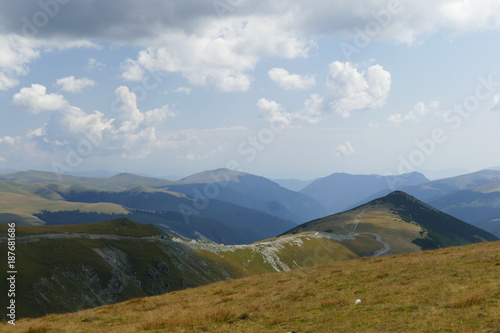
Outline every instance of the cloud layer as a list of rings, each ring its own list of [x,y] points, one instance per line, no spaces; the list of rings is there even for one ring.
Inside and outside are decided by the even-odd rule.
[[[139,2],[131,0],[113,1],[81,0],[55,1],[2,1],[0,5],[0,90],[9,90],[18,84],[18,77],[27,74],[29,63],[38,57],[41,50],[74,40],[90,43],[128,43],[142,48],[135,59],[128,59],[122,63],[122,78],[132,81],[141,80],[145,71],[160,71],[182,73],[192,85],[212,87],[221,91],[247,91],[253,80],[252,73],[262,58],[290,59],[308,56],[317,38],[342,34],[355,38],[368,36],[370,40],[390,40],[410,44],[440,30],[453,34],[500,28],[500,3],[493,0],[477,0],[409,1],[387,0],[367,2],[361,0],[309,1],[301,0],[295,1],[265,2],[250,0],[215,2],[146,0]],[[306,89],[314,85],[312,77],[301,77],[275,70],[269,74],[284,89]]]

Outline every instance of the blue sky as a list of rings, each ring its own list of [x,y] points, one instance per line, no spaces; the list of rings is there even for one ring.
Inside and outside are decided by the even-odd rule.
[[[64,173],[100,169],[158,175],[186,175],[208,169],[228,167],[273,178],[315,178],[335,172],[393,174],[417,170],[434,177],[500,165],[497,143],[500,139],[500,42],[500,4],[489,0],[475,1],[282,1],[263,4],[255,0],[173,1],[148,0],[142,1],[39,0],[0,3],[0,169],[37,169]]]

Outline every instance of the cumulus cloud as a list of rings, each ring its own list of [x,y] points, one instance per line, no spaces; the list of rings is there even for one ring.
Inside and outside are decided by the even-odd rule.
[[[83,91],[85,88],[94,86],[96,84],[93,80],[86,78],[77,79],[73,76],[68,76],[70,77],[61,78],[56,81],[56,85],[60,87],[62,91],[73,93],[77,93]]]
[[[61,94],[47,94],[45,86],[38,84],[32,84],[31,87],[22,88],[19,93],[17,93],[13,96],[12,103],[15,106],[19,108],[35,114],[45,111],[53,111],[65,109],[68,105],[68,103]]]
[[[252,83],[251,73],[262,58],[294,58],[307,56],[316,38],[341,34],[351,36],[377,23],[382,28],[370,39],[381,39],[409,43],[441,30],[456,33],[500,28],[500,3],[494,0],[482,0],[406,1],[395,9],[392,1],[337,0],[333,3],[319,0],[288,0],[277,2],[264,2],[255,0],[228,2],[222,13],[211,2],[201,3],[195,0],[176,1],[146,0],[139,2],[132,0],[105,2],[81,0],[75,0],[62,4],[55,2],[58,12],[64,10],[64,15],[47,15],[51,22],[42,28],[34,26],[33,18],[36,13],[44,13],[44,8],[36,2],[16,1],[0,1],[0,20],[2,27],[0,38],[0,90],[7,90],[17,85],[19,77],[27,73],[29,63],[39,55],[40,50],[61,47],[96,46],[91,41],[96,40],[108,42],[128,43],[142,48],[137,57],[124,62],[122,66],[122,78],[131,81],[141,80],[146,70],[182,73],[192,85],[213,87],[221,91],[247,91]],[[286,89],[304,89],[314,84],[310,77],[295,77],[291,73],[277,78]],[[88,63],[89,68],[98,68],[102,65],[95,58]],[[28,31],[34,27],[36,38],[31,39]],[[24,31],[24,38],[18,34]]]
[[[371,66],[366,71],[360,72],[352,63],[335,61],[329,65],[329,74],[327,82],[327,86],[333,99],[329,103],[332,110],[344,117],[349,117],[352,111],[373,108],[378,108],[383,106],[389,93],[391,84],[391,76],[389,72],[384,70],[382,66],[378,65]]]
[[[214,21],[205,25],[203,29],[190,34],[180,31],[170,31],[164,34],[158,46],[141,50],[136,60],[128,59],[122,64],[122,78],[132,81],[143,79],[145,71],[179,72],[183,74],[192,85],[213,87],[220,91],[247,91],[250,87],[253,78],[249,75],[262,57],[289,58],[306,57],[312,45],[311,41],[303,39],[288,31],[285,27],[291,22],[270,20],[259,17],[254,17],[249,21],[238,18]],[[266,38],[261,37],[266,34]]]
[[[284,128],[293,128],[297,126],[296,123],[300,121],[308,123],[317,123],[324,114],[324,99],[317,94],[313,94],[304,103],[303,108],[295,112],[287,112],[283,106],[275,101],[262,98],[257,102],[257,106],[266,120]]]
[[[291,74],[286,70],[282,68],[272,68],[268,73],[269,78],[273,81],[279,86],[285,89],[290,90],[304,90],[312,88],[316,83],[315,79],[312,75],[303,76],[296,74]]]
[[[14,100],[15,102],[31,111],[53,111],[48,122],[41,127],[30,131],[20,140],[8,137],[2,138],[0,142],[14,144],[29,145],[33,144],[40,151],[53,152],[68,149],[76,149],[81,146],[83,142],[90,142],[92,153],[109,156],[114,155],[119,155],[125,158],[141,158],[147,156],[156,147],[168,145],[171,138],[167,136],[163,137],[158,131],[158,125],[167,118],[178,114],[165,105],[158,108],[146,111],[142,111],[138,108],[136,95],[123,86],[117,88],[115,92],[116,102],[113,117],[109,119],[103,112],[97,111],[88,113],[77,107],[69,105],[60,95],[46,94],[45,87],[38,85],[31,88],[24,88]]]
[[[335,157],[340,158],[342,158],[346,156],[355,154],[356,152],[352,145],[349,141],[345,141],[345,143],[338,146],[337,146],[335,154]]]
[[[428,105],[424,102],[418,102],[415,106],[411,111],[404,115],[400,113],[394,114],[388,117],[387,121],[393,125],[398,126],[403,123],[409,121],[418,122],[424,117],[432,112],[438,112],[440,105],[439,101],[433,101]]]
[[[275,101],[269,100],[265,98],[258,99],[257,105],[265,119],[272,123],[278,124],[284,128],[291,128],[293,120],[293,115],[285,111],[284,107]]]
[[[8,90],[18,85],[18,77],[25,75],[29,72],[28,64],[39,56],[39,52],[35,50],[32,42],[25,38],[12,34],[8,34],[4,35],[0,34],[0,91],[4,90]]]

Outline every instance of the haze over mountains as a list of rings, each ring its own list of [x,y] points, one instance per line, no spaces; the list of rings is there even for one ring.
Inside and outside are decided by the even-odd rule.
[[[309,185],[299,191],[313,198],[325,206],[330,214],[340,212],[345,210],[352,205],[357,203],[362,199],[383,191],[393,191],[404,186],[417,185],[430,181],[421,173],[414,172],[397,176],[363,175],[352,175],[344,173],[335,173],[329,176],[315,180]]]
[[[203,172],[175,181],[124,173],[104,178],[80,177],[69,175],[62,176],[47,172],[29,171],[0,175],[0,198],[8,205],[0,209],[0,222],[14,220],[22,224],[50,224],[81,223],[90,218],[93,223],[117,217],[109,214],[132,217],[142,223],[153,223],[166,230],[180,236],[210,240],[227,244],[249,243],[274,236],[298,224],[356,207],[370,201],[386,195],[394,190],[401,190],[432,206],[460,219],[500,236],[500,184],[500,170],[487,170],[445,179],[430,181],[423,175],[416,172],[399,176],[357,175],[337,173],[315,180],[298,192],[287,189],[267,178],[227,169],[218,169]]]

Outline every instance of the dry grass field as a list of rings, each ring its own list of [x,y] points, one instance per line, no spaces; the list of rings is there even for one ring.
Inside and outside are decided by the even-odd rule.
[[[22,319],[13,326],[5,323],[0,324],[0,331],[40,333],[47,332],[217,332],[295,332],[299,333],[312,332],[480,332],[489,333],[500,332],[500,241],[400,255],[342,261],[290,272],[263,274],[247,278],[227,281],[153,297],[133,299],[126,302],[73,313],[47,316],[35,319]],[[362,302],[354,304],[358,298]]]

